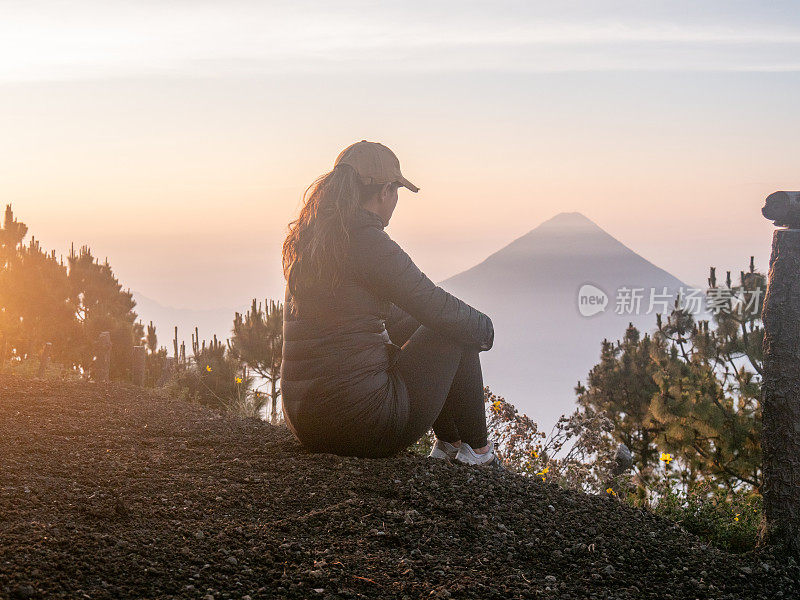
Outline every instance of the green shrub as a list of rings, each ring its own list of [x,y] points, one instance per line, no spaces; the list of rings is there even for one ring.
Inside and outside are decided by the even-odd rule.
[[[209,360],[200,364],[192,363],[177,372],[166,387],[167,394],[174,398],[195,402],[214,408],[220,408],[233,411],[246,416],[258,416],[263,407],[266,397],[251,390],[253,378],[244,376],[235,364],[227,358],[213,361]]]
[[[663,485],[658,500],[650,507],[654,513],[665,517],[679,524],[689,532],[708,541],[721,549],[732,552],[745,552],[755,548],[762,516],[762,497],[751,490],[729,491],[703,484],[692,488],[688,492],[676,491]]]
[[[206,406],[230,410],[246,416],[259,417],[266,400],[264,395],[252,390],[253,378],[244,373],[240,362],[215,336],[209,344],[198,342],[197,338],[193,337],[193,358],[176,372],[167,387],[167,393],[175,398],[197,402]]]

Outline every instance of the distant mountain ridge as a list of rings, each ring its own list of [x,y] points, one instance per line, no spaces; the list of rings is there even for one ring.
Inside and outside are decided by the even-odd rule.
[[[187,353],[191,353],[191,336],[197,326],[201,340],[209,340],[215,335],[223,341],[230,337],[233,325],[234,316],[236,312],[245,312],[249,305],[244,304],[238,307],[209,309],[190,309],[167,306],[139,292],[133,291],[133,297],[137,304],[135,310],[142,321],[146,324],[152,321],[156,327],[159,346],[167,347],[170,357],[173,353],[174,326],[178,326],[178,336],[179,344],[184,341],[187,347]]]
[[[546,283],[551,291],[565,285],[573,285],[577,279],[583,279],[582,283],[592,279],[605,280],[612,278],[616,282],[642,283],[636,277],[641,274],[657,275],[659,280],[663,279],[669,287],[685,285],[672,275],[648,261],[620,242],[581,213],[571,212],[558,214],[491,255],[475,266],[444,281],[443,285],[459,285],[482,278],[504,284],[515,284],[526,289],[531,282]],[[532,263],[531,258],[535,258],[540,262]]]
[[[663,312],[663,302],[648,314],[651,288],[659,295],[665,290],[673,300],[679,289],[689,287],[677,278],[637,254],[579,212],[567,212],[558,214],[488,257],[477,265],[442,282],[441,286],[492,317],[495,327],[495,347],[482,355],[485,384],[548,429],[560,415],[574,410],[574,387],[579,380],[585,380],[590,368],[598,362],[601,342],[604,338],[615,340],[621,338],[629,321],[645,332],[655,329],[655,312]],[[590,284],[606,293],[609,302],[605,310],[591,317],[581,316],[578,305],[578,292],[584,284]],[[643,289],[639,314],[628,314],[629,305],[622,304],[617,315],[617,295],[622,288]]]

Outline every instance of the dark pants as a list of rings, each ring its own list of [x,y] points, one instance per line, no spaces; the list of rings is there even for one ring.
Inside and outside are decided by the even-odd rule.
[[[457,343],[427,327],[423,326],[411,316],[395,308],[390,319],[385,323],[392,343],[402,347],[395,367],[404,381],[409,396],[409,419],[404,429],[398,433],[392,444],[398,450],[413,444],[432,427],[439,440],[450,442],[463,441],[475,449],[487,445],[487,431],[482,374],[478,350]]]

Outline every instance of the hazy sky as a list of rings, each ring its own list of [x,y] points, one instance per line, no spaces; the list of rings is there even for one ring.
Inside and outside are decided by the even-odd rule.
[[[435,281],[465,269],[558,212],[579,210],[637,252],[690,284],[703,283],[709,264],[739,270],[753,253],[762,268],[768,257],[771,227],[759,214],[764,197],[774,190],[800,188],[800,2],[501,2],[341,2],[147,1],[45,2],[0,0],[0,201],[9,202],[45,246],[63,252],[71,241],[89,244],[100,257],[108,256],[124,285],[166,304],[200,308],[244,304],[250,296],[281,296],[280,245],[306,185],[329,168],[342,147],[366,137],[393,147],[408,178],[423,189],[416,195],[404,191],[389,231]]]

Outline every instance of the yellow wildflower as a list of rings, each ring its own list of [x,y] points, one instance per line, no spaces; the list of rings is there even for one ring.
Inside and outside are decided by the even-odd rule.
[[[734,516],[734,521],[739,521],[739,517],[741,513],[736,513],[735,518]]]
[[[672,459],[673,458],[671,454],[669,453],[662,452],[660,458],[660,460],[665,462],[668,465]]]
[[[606,489],[606,493],[615,496],[617,495],[613,488],[610,487]]]
[[[502,407],[502,403],[499,401],[495,401],[493,404],[493,410],[496,412],[500,412],[500,411]]]
[[[206,365],[206,370],[207,372],[211,372],[212,370],[213,369],[209,366],[211,365]]]
[[[242,383],[242,379],[241,377],[237,377],[236,379],[236,383],[240,384]]]

